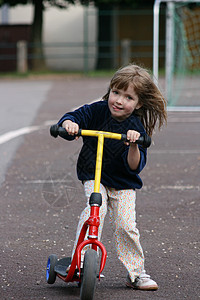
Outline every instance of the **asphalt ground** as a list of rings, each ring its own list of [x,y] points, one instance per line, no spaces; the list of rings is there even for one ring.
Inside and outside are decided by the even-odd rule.
[[[22,136],[20,133],[21,130],[27,126],[31,125],[35,117],[35,115],[43,102],[46,98],[46,94],[51,86],[51,81],[46,81],[48,80],[42,82],[38,80],[26,81],[8,81],[2,80],[0,83],[0,107],[1,105],[0,114],[0,145],[1,149],[0,164],[0,186],[4,179],[4,174],[17,148],[22,142]],[[8,139],[14,135],[19,134],[18,139]],[[6,139],[10,141],[10,144],[5,143]]]
[[[75,283],[65,283],[58,278],[53,286],[46,283],[45,272],[47,259],[50,254],[55,253],[59,258],[70,256],[79,215],[85,204],[82,186],[77,179],[75,168],[77,156],[81,145],[81,138],[76,142],[68,142],[59,138],[54,140],[49,133],[49,126],[44,125],[59,119],[62,114],[72,108],[101,97],[107,88],[109,79],[91,78],[68,78],[48,79],[48,91],[45,95],[45,99],[41,101],[40,108],[35,109],[34,119],[29,119],[29,124],[38,125],[39,129],[23,136],[13,152],[7,167],[3,169],[5,177],[0,189],[0,226],[1,230],[0,247],[1,251],[0,264],[0,299],[60,299],[79,299],[79,289]],[[146,259],[145,264],[146,270],[159,285],[158,291],[152,292],[139,291],[125,288],[126,271],[121,263],[117,259],[113,242],[113,232],[107,216],[104,228],[102,241],[109,253],[104,271],[105,278],[98,282],[95,294],[95,300],[106,299],[139,299],[143,300],[160,299],[189,299],[194,300],[200,298],[199,287],[199,236],[200,220],[199,215],[200,185],[200,112],[176,112],[170,111],[168,115],[168,125],[160,132],[155,133],[152,146],[149,150],[147,166],[141,174],[144,185],[143,189],[137,192],[137,225],[140,231],[142,244]],[[13,141],[7,141],[6,150],[13,147]],[[37,87],[34,88],[32,98],[37,97]],[[34,83],[34,80],[24,81],[24,85]],[[47,84],[47,80],[42,79],[40,83]]]

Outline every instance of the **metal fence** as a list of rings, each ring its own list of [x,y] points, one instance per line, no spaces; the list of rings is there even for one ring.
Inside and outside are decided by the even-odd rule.
[[[91,41],[90,36],[90,11],[86,9],[85,12],[83,27],[83,40],[79,42],[53,43],[43,43],[42,46],[45,60],[48,68],[54,70],[75,70],[87,72],[100,67],[99,61],[104,61],[104,69],[115,68],[133,61],[143,64],[151,68],[153,60],[153,10],[124,11],[115,10],[113,11],[99,11],[97,19],[101,18],[102,22],[108,17],[110,20],[109,28],[110,32],[110,36],[105,34],[105,39],[99,37],[99,32],[96,33],[96,38]],[[14,43],[2,42],[0,39],[0,72],[13,71],[26,72],[31,65],[32,60],[43,58],[40,55],[32,54],[32,49],[34,45],[27,41],[23,41],[19,40]],[[164,35],[165,29],[165,24],[164,21],[161,25],[160,53],[161,66],[162,68],[162,60],[164,63],[165,49]]]

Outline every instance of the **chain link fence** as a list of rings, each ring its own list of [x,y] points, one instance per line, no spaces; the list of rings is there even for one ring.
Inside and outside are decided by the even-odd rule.
[[[96,28],[95,37],[91,40],[91,33],[92,24],[91,19],[94,19],[94,11],[85,9],[83,24],[83,32],[82,41],[76,42],[43,43],[42,45],[30,44],[30,36],[31,28],[29,25],[26,34],[16,34],[13,26],[0,26],[0,72],[12,71],[25,72],[31,68],[33,60],[44,58],[47,68],[51,70],[74,71],[82,71],[86,73],[90,70],[103,69],[113,69],[133,61],[144,65],[152,69],[153,53],[153,10],[120,11],[122,10],[103,11],[95,12]],[[160,67],[164,66],[165,30],[165,18],[163,13],[160,28],[161,39],[160,44]],[[10,31],[10,35],[14,37],[12,42],[6,40],[6,31]],[[43,51],[37,51],[43,55],[38,54],[33,54],[32,49],[37,46]]]

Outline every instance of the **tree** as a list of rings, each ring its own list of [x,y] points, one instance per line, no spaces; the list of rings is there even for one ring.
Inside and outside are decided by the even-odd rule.
[[[32,54],[31,66],[33,70],[40,70],[45,68],[45,64],[42,43],[43,19],[43,12],[46,7],[50,6],[54,6],[62,9],[66,8],[71,4],[76,5],[74,4],[80,3],[83,5],[87,5],[92,2],[100,10],[113,10],[115,7],[132,9],[142,5],[151,5],[155,0],[92,0],[94,1],[88,0],[0,0],[0,7],[5,4],[7,4],[10,6],[15,6],[19,4],[23,4],[24,5],[32,3],[34,7],[34,13],[32,25],[31,36],[31,56]],[[112,21],[109,15],[106,19],[102,20],[100,13],[99,15],[99,27],[98,38],[99,46],[98,48],[99,54],[103,51],[110,51],[111,47],[109,46],[101,46],[101,42],[112,41],[111,30],[110,31]],[[104,63],[104,59],[99,58],[98,60],[97,67],[100,69],[105,67]]]

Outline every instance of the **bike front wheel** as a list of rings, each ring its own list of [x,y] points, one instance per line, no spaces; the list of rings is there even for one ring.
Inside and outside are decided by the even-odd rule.
[[[97,253],[96,251],[92,249],[88,249],[85,254],[84,259],[83,271],[81,283],[80,298],[82,300],[93,300],[96,284],[97,274],[98,258]]]

